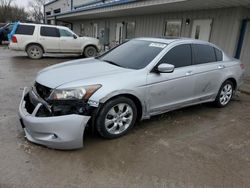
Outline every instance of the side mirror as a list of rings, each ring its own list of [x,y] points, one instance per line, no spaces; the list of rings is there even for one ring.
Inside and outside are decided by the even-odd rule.
[[[77,39],[77,36],[75,35],[72,36],[74,37],[72,38]]]
[[[174,65],[165,63],[163,63],[159,65],[156,70],[160,73],[172,73],[174,71],[175,67]]]

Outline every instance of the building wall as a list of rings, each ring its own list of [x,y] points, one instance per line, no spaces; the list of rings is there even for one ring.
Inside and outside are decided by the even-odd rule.
[[[56,1],[50,4],[44,6],[45,13],[49,11],[51,11],[52,14],[50,15],[53,15],[53,11],[56,9],[60,8],[61,10],[61,12],[66,12],[71,10],[71,0],[60,0]]]
[[[137,16],[122,17],[114,18],[103,19],[95,20],[85,20],[73,22],[73,28],[76,33],[80,34],[81,29],[81,24],[83,24],[85,28],[85,35],[92,36],[92,31],[91,27],[93,23],[98,23],[98,28],[105,27],[105,24],[109,29],[109,42],[111,43],[115,41],[116,31],[116,23],[131,21],[135,21],[135,37],[139,37],[162,36],[164,29],[165,25],[165,21],[175,19],[182,19],[181,37],[190,37],[192,28],[192,21],[196,19],[212,19],[213,21],[210,39],[210,42],[214,43],[223,49],[227,53],[232,56],[234,56],[236,49],[240,28],[242,17],[242,12],[245,11],[243,8],[227,8],[225,9],[204,10],[196,11],[190,11],[173,13],[157,14]],[[191,21],[189,25],[185,24],[187,18],[189,18]]]

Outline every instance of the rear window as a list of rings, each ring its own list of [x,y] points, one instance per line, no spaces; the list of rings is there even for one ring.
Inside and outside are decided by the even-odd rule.
[[[194,56],[194,64],[201,64],[213,62],[216,62],[216,58],[214,48],[212,46],[200,44],[194,44],[192,45]]]
[[[223,55],[221,51],[222,50],[220,50],[216,48],[214,48],[215,50],[216,57],[217,61],[222,61],[223,59]]]
[[[46,27],[42,26],[40,31],[40,35],[42,36],[51,37],[59,37],[59,32],[57,28],[53,27]]]
[[[33,35],[35,27],[36,26],[30,25],[20,25],[17,27],[16,34],[25,35]]]

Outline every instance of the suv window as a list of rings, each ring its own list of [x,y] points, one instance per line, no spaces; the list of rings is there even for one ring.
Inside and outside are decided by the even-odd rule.
[[[183,44],[178,46],[177,46],[173,48],[169,51],[167,53],[160,61],[160,65],[162,63],[166,63],[174,65],[177,69],[179,67],[190,66],[192,64],[192,60],[191,45],[189,44]]]
[[[59,29],[60,35],[62,37],[73,37],[73,34],[72,33],[68,31],[63,29]]]
[[[217,61],[222,61],[223,59],[223,55],[221,51],[222,50],[220,50],[216,48],[214,48],[215,50],[216,57]]]
[[[194,56],[194,64],[201,64],[205,63],[216,62],[216,58],[214,48],[212,46],[201,44],[194,44],[192,45]]]
[[[15,31],[16,34],[25,35],[33,35],[35,27],[36,26],[30,25],[19,25],[17,28],[16,33]]]
[[[57,28],[53,27],[48,27],[42,26],[40,31],[40,35],[42,36],[51,37],[59,37],[59,33]]]

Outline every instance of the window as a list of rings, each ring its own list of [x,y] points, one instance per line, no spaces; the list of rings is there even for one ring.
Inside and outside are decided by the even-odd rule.
[[[135,37],[135,22],[127,22],[126,25],[126,39],[131,39]]]
[[[214,48],[215,50],[216,57],[217,61],[222,61],[223,59],[223,55],[221,51],[222,50],[220,50],[216,48]]]
[[[103,55],[99,57],[100,60],[105,61],[109,63],[114,64],[121,67],[132,69],[141,69],[145,67],[167,46],[167,44],[160,43],[147,41],[139,40],[131,40],[127,42],[126,42]]]
[[[179,67],[190,66],[192,63],[192,58],[191,45],[187,44],[183,44],[178,46],[177,46],[173,48],[160,60],[160,64],[162,63],[166,63],[174,65],[177,69]]]
[[[51,11],[49,11],[47,12],[46,13],[47,16],[51,15]]]
[[[54,12],[54,14],[57,14],[61,12],[61,11],[60,7],[59,9],[55,9]]]
[[[16,34],[25,35],[33,35],[35,27],[36,26],[30,25],[19,25],[16,31]]]
[[[40,35],[42,36],[51,37],[59,37],[59,33],[57,28],[53,27],[46,27],[42,26],[40,31]]]
[[[201,64],[205,63],[214,62],[216,61],[215,52],[213,47],[208,45],[199,44],[196,44],[192,45],[194,56],[194,64]]]
[[[59,29],[60,35],[62,37],[73,37],[73,34],[72,33],[68,31],[63,29]]]
[[[181,31],[182,21],[180,20],[170,20],[166,22],[165,25],[164,36],[175,36],[179,37],[181,35]]]

